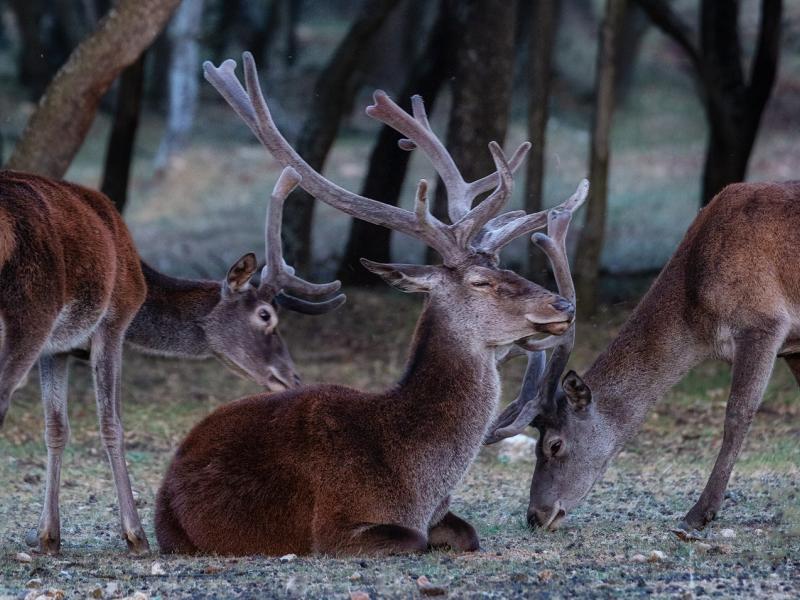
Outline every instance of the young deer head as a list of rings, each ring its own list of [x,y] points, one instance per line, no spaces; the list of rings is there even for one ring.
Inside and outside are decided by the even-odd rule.
[[[126,340],[145,351],[176,356],[214,356],[235,373],[252,380],[272,391],[280,391],[297,386],[300,380],[288,350],[278,330],[279,319],[278,306],[306,314],[323,314],[340,306],[346,300],[343,294],[316,301],[302,299],[296,295],[317,299],[327,297],[339,291],[340,283],[313,284],[296,276],[293,269],[283,261],[281,246],[281,221],[285,199],[301,180],[294,168],[286,167],[274,187],[266,219],[265,236],[266,260],[258,284],[251,282],[258,268],[255,253],[244,254],[231,268],[222,284],[169,279],[148,268],[144,269],[148,285],[148,298],[129,329]],[[199,333],[193,336],[191,324],[196,324]]]
[[[427,293],[434,304],[440,304],[446,317],[459,324],[465,334],[490,346],[502,346],[540,332],[562,334],[575,317],[573,304],[510,271],[499,269],[499,251],[513,239],[544,227],[546,211],[528,215],[523,210],[501,213],[513,190],[513,172],[522,162],[530,146],[526,141],[508,161],[498,143],[491,142],[489,146],[497,172],[472,182],[466,182],[446,149],[431,129],[422,99],[416,95],[412,100],[413,114],[407,113],[381,91],[375,92],[373,105],[366,109],[367,115],[388,125],[406,136],[399,143],[404,150],[422,149],[431,160],[447,191],[449,224],[445,224],[429,211],[427,200],[427,181],[419,182],[414,211],[387,205],[342,189],[313,170],[291,147],[275,126],[259,85],[255,64],[250,53],[243,54],[246,91],[234,73],[236,63],[230,59],[217,68],[207,61],[204,65],[205,75],[281,165],[293,168],[302,175],[301,186],[318,199],[354,217],[404,233],[421,241],[438,252],[444,264],[434,266],[383,264],[362,260],[363,265],[402,291]],[[570,212],[576,210],[586,198],[589,183],[583,180],[573,196],[559,207]],[[476,197],[490,191],[490,195],[473,209]]]
[[[540,437],[536,447],[537,459],[531,490],[531,500],[528,515],[529,523],[555,528],[564,517],[568,509],[579,501],[593,485],[597,473],[602,472],[602,466],[595,463],[607,461],[606,454],[598,447],[596,437],[590,445],[587,441],[592,438],[587,430],[597,431],[601,424],[591,418],[594,408],[591,404],[591,393],[576,374],[571,371],[564,377],[559,387],[558,380],[565,367],[574,344],[575,332],[573,325],[562,337],[522,341],[508,358],[521,354],[527,354],[528,362],[520,394],[495,421],[484,443],[490,444],[520,433],[530,424],[539,428]],[[566,258],[565,239],[571,216],[569,211],[555,210],[549,215],[548,236],[534,234],[534,241],[550,258],[560,294],[571,302],[575,302],[575,292]],[[545,361],[546,349],[553,349],[549,361]]]

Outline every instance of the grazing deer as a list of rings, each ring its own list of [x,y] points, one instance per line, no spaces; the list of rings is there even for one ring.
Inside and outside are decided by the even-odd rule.
[[[281,289],[309,295],[333,293],[339,282],[317,286],[296,278],[280,259],[280,203],[271,204],[267,233],[267,263],[259,288],[248,285],[257,263],[251,253],[236,262],[222,284],[171,279],[142,264],[126,226],[111,202],[102,194],[80,186],[21,172],[0,171],[0,329],[0,425],[6,415],[12,394],[38,359],[45,416],[45,440],[48,452],[45,500],[36,538],[41,552],[56,553],[60,550],[59,484],[63,451],[69,435],[67,412],[68,356],[88,352],[94,376],[101,436],[109,457],[117,491],[123,536],[132,552],[147,552],[148,544],[135,507],[124,456],[120,398],[120,375],[123,342],[126,338],[139,348],[162,354],[185,356],[217,355],[226,364],[273,389],[286,389],[297,384],[288,353],[276,331],[277,317],[271,300],[310,312],[332,309],[343,301],[341,295],[317,305],[294,297]]]
[[[449,511],[449,495],[476,456],[498,401],[499,383],[495,360],[495,350],[538,332],[561,334],[570,326],[575,310],[570,302],[496,265],[499,250],[513,239],[544,226],[548,214],[500,213],[514,186],[511,168],[498,144],[489,144],[497,172],[468,185],[430,127],[420,97],[414,97],[412,117],[380,91],[366,113],[405,134],[404,148],[423,147],[448,189],[449,226],[428,212],[426,181],[419,182],[414,212],[352,194],[323,178],[298,156],[275,127],[261,93],[252,56],[244,54],[247,93],[234,74],[235,63],[227,60],[219,69],[205,63],[206,76],[283,166],[295,169],[297,183],[319,199],[352,215],[408,234],[438,251],[445,264],[434,266],[375,263],[362,259],[364,266],[402,291],[428,295],[417,325],[405,373],[394,387],[382,393],[369,393],[334,385],[303,387],[275,395],[244,398],[215,411],[195,427],[179,447],[158,492],[156,508],[156,533],[163,552],[275,555],[289,553],[370,554],[421,551],[431,546],[473,551],[480,545],[473,526]],[[575,211],[586,198],[586,182],[553,215]],[[549,245],[544,248],[559,269],[567,258]],[[492,194],[475,208],[470,208],[475,197],[494,186]],[[517,166],[529,145],[524,144],[515,156]]]
[[[679,526],[684,531],[702,528],[718,515],[729,478],[778,356],[783,356],[800,384],[800,271],[795,267],[800,246],[800,183],[745,183],[729,185],[696,217],[679,247],[611,344],[595,361],[582,378],[572,371],[564,377],[560,391],[555,382],[566,362],[565,357],[540,386],[541,353],[532,353],[525,379],[526,392],[497,421],[488,442],[517,433],[531,423],[540,433],[528,511],[528,523],[552,529],[558,526],[570,509],[583,499],[622,446],[637,433],[651,406],[692,367],[711,357],[732,364],[732,384],[727,405],[722,446],[705,489]]]

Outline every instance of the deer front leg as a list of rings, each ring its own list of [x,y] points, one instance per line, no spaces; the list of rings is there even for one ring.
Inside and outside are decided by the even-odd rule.
[[[387,555],[423,552],[428,549],[428,538],[420,531],[399,525],[393,524],[376,524],[345,527],[340,525],[330,524],[316,534],[317,541],[314,548],[315,552],[336,555]]]
[[[91,360],[95,377],[97,404],[101,438],[105,446],[113,474],[118,500],[123,537],[132,553],[140,555],[149,551],[149,545],[141,524],[134,502],[130,481],[124,454],[123,430],[121,420],[120,379],[122,356],[122,335],[105,333],[97,335],[92,342]]]
[[[60,550],[60,526],[59,503],[60,477],[63,452],[69,438],[70,431],[67,412],[68,370],[68,354],[60,354],[52,356],[41,356],[39,364],[42,398],[45,420],[45,441],[47,449],[47,467],[45,496],[37,534],[39,552],[47,554],[57,554]]]
[[[740,452],[742,445],[762,398],[771,374],[783,337],[767,335],[762,332],[747,332],[737,338],[733,363],[733,372],[731,390],[726,409],[723,443],[709,479],[698,501],[687,514],[681,524],[682,528],[689,530],[702,528],[715,518],[722,504],[725,492],[733,467]]]

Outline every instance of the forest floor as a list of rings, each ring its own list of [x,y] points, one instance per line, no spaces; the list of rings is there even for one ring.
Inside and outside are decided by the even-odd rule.
[[[453,509],[476,525],[483,547],[476,553],[435,552],[422,555],[375,559],[298,558],[288,563],[275,558],[167,557],[156,554],[130,559],[118,534],[116,505],[110,472],[98,438],[90,376],[84,364],[74,364],[69,406],[73,435],[66,453],[61,504],[63,552],[56,558],[35,555],[24,543],[25,533],[37,524],[46,472],[36,374],[14,397],[0,440],[0,599],[33,597],[48,590],[62,590],[69,597],[112,598],[142,592],[150,598],[259,597],[347,598],[350,591],[365,591],[373,598],[419,598],[417,578],[423,575],[453,598],[562,597],[693,597],[698,596],[788,598],[800,595],[800,407],[797,386],[785,365],[779,364],[735,472],[723,510],[702,544],[681,542],[669,532],[700,492],[719,447],[728,381],[727,367],[712,362],[698,367],[655,407],[639,436],[626,447],[603,479],[557,533],[528,530],[524,520],[533,457],[513,462],[486,447],[453,497]],[[123,392],[128,459],[141,515],[152,545],[154,494],[174,448],[194,423],[222,402],[258,390],[212,362],[183,362],[143,357],[131,352],[126,356]],[[400,372],[420,300],[385,291],[357,291],[334,318],[285,317],[283,329],[305,380],[342,382],[375,390],[390,383]],[[581,326],[572,364],[581,372],[611,337],[627,311],[617,309]],[[502,371],[506,399],[516,393],[523,362],[507,364]],[[656,562],[634,562],[636,553],[648,557],[655,549],[665,556]],[[31,553],[33,562],[18,562],[19,551]]]

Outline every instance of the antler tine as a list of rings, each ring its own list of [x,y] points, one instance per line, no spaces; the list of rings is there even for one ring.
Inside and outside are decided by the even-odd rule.
[[[498,184],[498,171],[468,184],[468,195],[472,200],[479,195],[495,188]],[[531,147],[531,143],[527,141],[520,145],[508,161],[509,169],[513,175],[519,167],[524,161]]]
[[[527,352],[528,360],[520,392],[515,400],[497,417],[484,440],[484,444],[491,444],[521,432],[528,426],[535,416],[536,406],[542,376],[545,370],[545,352],[541,351]],[[525,421],[521,426],[517,423]]]
[[[575,192],[565,201],[552,209],[542,211],[526,215],[510,222],[506,222],[501,225],[490,223],[481,237],[481,250],[488,253],[497,253],[506,245],[518,237],[542,228],[547,224],[548,214],[555,209],[564,209],[574,212],[584,203],[588,194],[589,186],[588,180],[584,179],[579,184]]]
[[[373,94],[374,104],[366,108],[367,115],[391,127],[405,136],[406,140],[401,140],[401,148],[408,150],[418,147],[427,155],[443,182],[447,191],[448,205],[448,216],[453,224],[468,212],[470,207],[466,200],[467,185],[451,156],[440,140],[431,130],[422,98],[418,96],[412,97],[412,106],[413,116],[401,108],[384,91],[378,90]]]
[[[282,166],[293,166],[302,177],[301,186],[311,195],[351,216],[416,237],[416,220],[410,211],[383,203],[348,191],[328,180],[316,171],[297,154],[277,128],[272,118],[260,88],[254,60],[248,51],[243,56],[245,79],[248,83],[249,95],[234,74],[236,63],[232,60],[227,60],[218,68],[208,61],[204,63],[205,77],[226,100],[251,129],[262,144]]]
[[[496,167],[497,181],[497,186],[494,192],[476,207],[468,212],[457,222],[453,226],[456,233],[456,237],[462,248],[468,248],[470,243],[487,223],[498,215],[513,192],[514,182],[510,166],[501,148],[497,142],[493,141],[488,145]]]
[[[298,172],[290,166],[286,166],[282,171],[274,187],[272,194],[265,225],[265,240],[266,264],[262,273],[261,285],[273,288],[273,294],[277,294],[283,289],[311,297],[324,297],[338,291],[341,286],[339,280],[324,284],[314,284],[294,275],[294,269],[287,265],[282,257],[281,233],[283,208],[286,199],[302,180]]]

